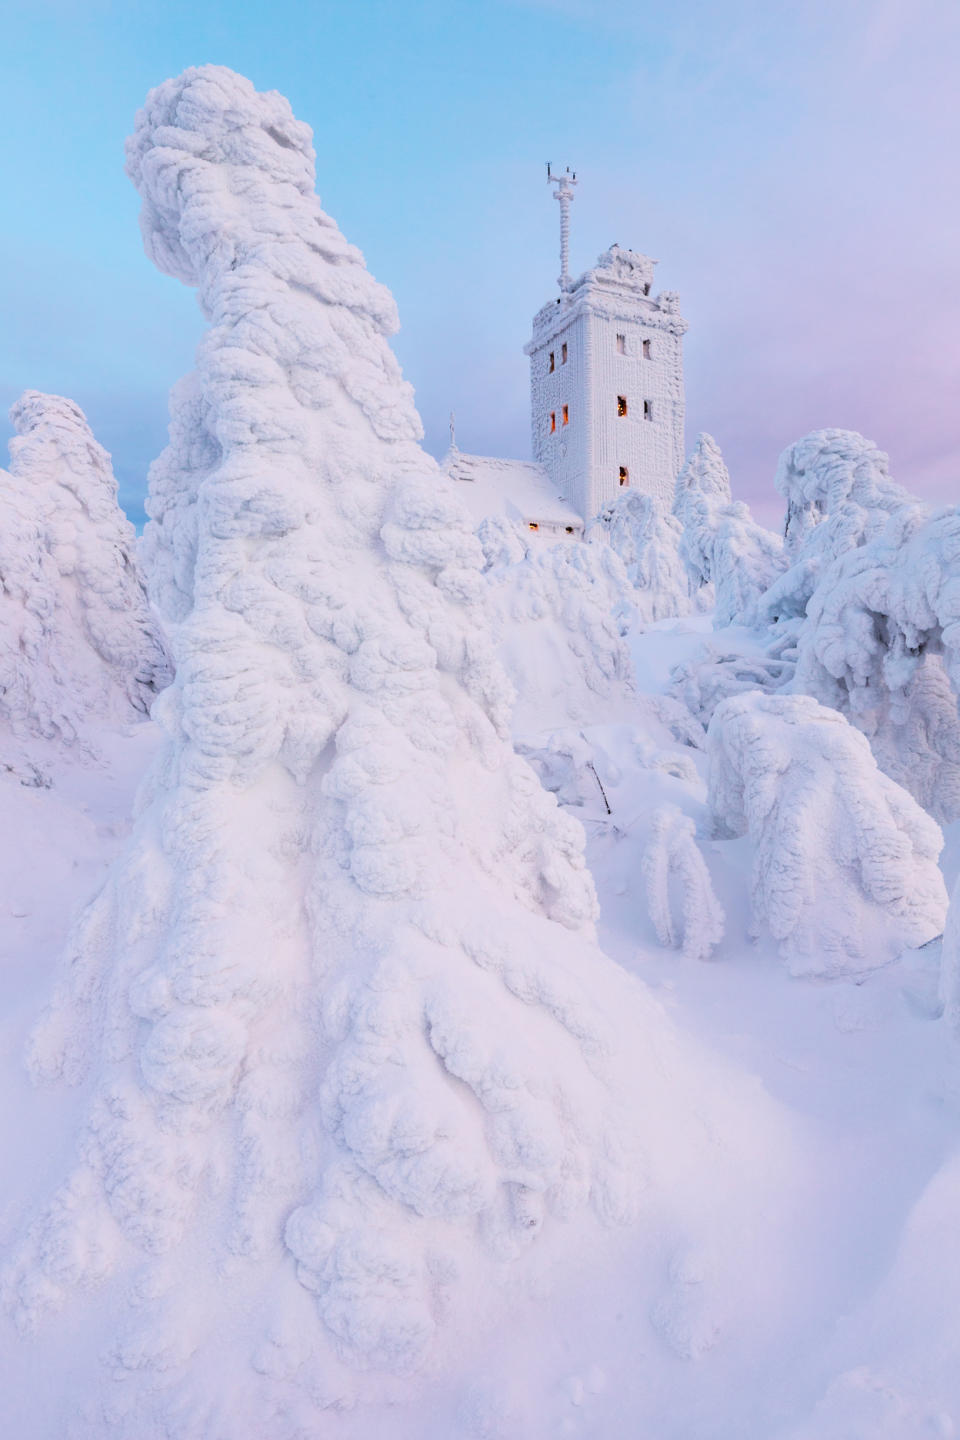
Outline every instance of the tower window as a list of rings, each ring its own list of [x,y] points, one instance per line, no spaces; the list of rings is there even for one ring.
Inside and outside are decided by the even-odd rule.
[[[549,373],[553,373],[555,369],[555,352],[549,352]]]
[[[550,432],[553,433],[556,431],[556,412],[550,412]]]
[[[629,485],[629,472],[627,466],[619,466],[619,483],[621,487],[625,487]]]
[[[622,354],[626,354],[626,338],[624,334],[617,334],[616,339],[616,345],[617,353]]]
[[[540,528],[538,522],[528,522],[528,528],[532,531],[536,531]]]
[[[566,534],[574,534],[574,527],[569,525],[565,527]]]
[[[652,402],[648,400],[644,400],[643,405],[644,420],[653,420],[653,409]]]
[[[652,358],[651,349],[651,343],[650,339],[644,339],[642,343],[643,353],[643,358],[648,360]]]
[[[566,426],[569,422],[569,408],[567,404],[562,405],[562,424]]]
[[[568,347],[566,342],[563,342],[561,348],[561,363],[566,365],[568,357]]]
[[[643,286],[643,293],[645,296],[649,295],[651,286],[649,282]]]
[[[627,398],[622,395],[618,395],[617,400],[617,413],[620,418],[625,417],[628,413],[628,409]]]

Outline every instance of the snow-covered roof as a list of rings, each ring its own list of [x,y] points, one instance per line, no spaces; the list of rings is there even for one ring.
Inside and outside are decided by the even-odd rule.
[[[544,467],[538,463],[466,454],[454,448],[449,450],[442,463],[442,470],[453,480],[464,483],[456,488],[477,523],[489,515],[502,515],[526,527],[536,524],[540,532],[554,537],[558,534],[582,535],[583,521],[579,514],[559,496]]]

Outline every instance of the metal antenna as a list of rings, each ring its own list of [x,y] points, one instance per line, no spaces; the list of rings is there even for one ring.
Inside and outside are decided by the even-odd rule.
[[[449,418],[450,446],[451,450],[457,450],[455,435],[455,411],[451,410]]]
[[[547,182],[558,187],[553,193],[560,205],[561,222],[560,231],[560,249],[561,273],[558,281],[561,291],[565,293],[570,289],[569,258],[569,217],[570,205],[574,197],[573,188],[577,183],[576,172],[571,172],[568,166],[562,175],[555,175],[552,171],[551,162],[547,162]]]

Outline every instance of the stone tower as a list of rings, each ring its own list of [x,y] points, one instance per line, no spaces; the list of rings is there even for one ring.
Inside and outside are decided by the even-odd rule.
[[[587,522],[627,485],[650,494],[665,511],[672,506],[675,479],[684,461],[684,394],[681,341],[687,327],[674,292],[651,295],[655,260],[614,245],[600,257],[595,268],[572,281],[567,270],[567,236],[575,175],[554,176],[548,169],[548,179],[557,186],[557,198],[561,203],[561,294],[538,311],[525,353],[530,357],[533,451],[559,493]]]

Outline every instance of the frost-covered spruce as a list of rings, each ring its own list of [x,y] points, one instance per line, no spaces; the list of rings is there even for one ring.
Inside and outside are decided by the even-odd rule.
[[[662,513],[649,495],[630,489],[603,507],[594,523],[595,531],[605,536],[614,552],[618,555],[637,594],[633,599],[640,621],[654,621],[688,614],[695,608],[703,608],[699,603],[706,587],[697,590],[696,603],[690,592],[687,569],[680,553],[683,532],[680,523],[671,515]]]
[[[92,1100],[76,1168],[32,1231],[9,1286],[25,1326],[72,1289],[119,1274],[107,1296],[121,1318],[112,1369],[143,1380],[111,1389],[110,1407],[177,1406],[177,1435],[208,1434],[208,1393],[227,1375],[229,1414],[251,1426],[258,1387],[288,1387],[261,1433],[301,1433],[287,1408],[292,1384],[311,1414],[336,1381],[329,1346],[362,1365],[405,1368],[424,1353],[440,1317],[476,1300],[479,1279],[561,1218],[625,1220],[642,1184],[648,1228],[661,1205],[677,1233],[677,1179],[706,1145],[716,1186],[725,1184],[712,1136],[730,1120],[701,1121],[706,1095],[732,1115],[742,1101],[678,1043],[658,1006],[593,946],[594,891],[582,857],[583,836],[509,745],[510,690],[490,648],[482,553],[464,512],[418,443],[419,419],[387,342],[395,307],[315,199],[311,137],[284,100],[219,67],[202,67],[152,91],[128,147],[128,170],[142,196],[145,247],[161,268],[197,288],[209,325],[194,375],[174,393],[171,445],[152,472],[149,546],[156,597],[173,624],[178,676],[157,707],[170,741],[146,790],[128,852],[76,930],[65,984],[33,1041],[34,1072],[86,1083]],[[194,1416],[170,1382],[191,1357],[191,1383],[202,1391]]]
[[[808,604],[808,617],[799,634],[797,672],[792,686],[845,713],[868,735],[879,764],[939,819],[950,822],[960,816],[960,722],[956,700],[960,689],[960,509],[955,507],[931,514],[925,505],[905,503],[886,519],[882,531],[873,539],[846,552],[824,570]]]
[[[127,722],[147,711],[155,695],[169,680],[168,660],[158,623],[149,606],[135,556],[135,534],[117,504],[117,486],[107,454],[94,438],[80,408],[65,398],[27,391],[9,412],[16,433],[10,443],[10,471],[0,471],[0,726],[18,741],[33,738],[91,744],[91,727]]]
[[[908,947],[917,947],[943,932],[947,896],[937,861],[943,841],[939,827],[902,788],[879,771],[866,739],[841,716],[807,696],[770,696],[757,693],[731,698],[716,709],[708,731],[709,801],[715,834],[728,837],[749,835],[754,848],[752,883],[754,933],[769,930],[793,973],[827,975],[858,974],[888,962]]]
[[[661,945],[681,949],[687,959],[707,959],[724,935],[725,916],[715,894],[707,866],[696,840],[694,822],[674,805],[665,805],[658,808],[652,817],[651,834],[643,855],[642,866],[648,909]],[[676,879],[677,897],[671,893],[671,877]]]
[[[754,522],[748,506],[731,498],[729,476],[714,438],[705,433],[698,437],[696,447],[677,479],[673,513],[683,530],[679,550],[688,570],[690,594],[697,598],[705,586],[714,586],[715,628],[754,623],[757,602],[787,565],[781,538]],[[697,600],[696,609],[708,608],[702,601]]]

